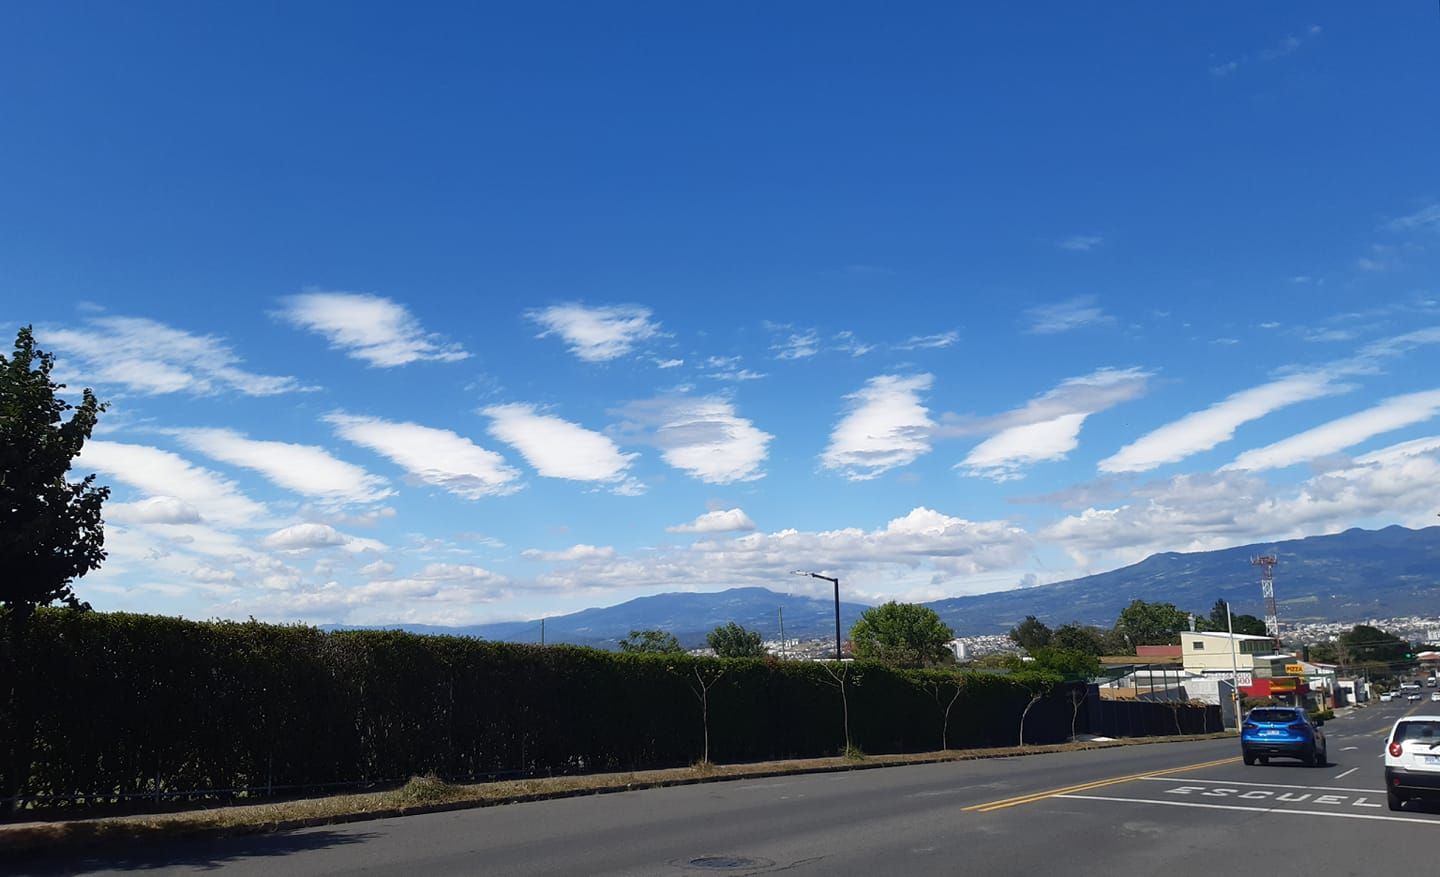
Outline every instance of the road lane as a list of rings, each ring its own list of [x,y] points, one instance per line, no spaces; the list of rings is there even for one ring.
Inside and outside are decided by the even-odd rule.
[[[1249,768],[1239,763],[1237,740],[1202,741],[658,789],[361,823],[265,836],[137,847],[109,860],[74,858],[34,864],[21,873],[193,873],[221,868],[239,875],[388,875],[559,874],[632,875],[703,873],[689,862],[709,856],[712,865],[749,859],[752,866],[725,873],[876,874],[1029,874],[1063,869],[1070,875],[1138,873],[1164,868],[1167,877],[1212,874],[1217,860],[1242,853],[1246,862],[1275,873],[1374,873],[1394,867],[1425,874],[1430,858],[1418,854],[1440,840],[1440,812],[1416,806],[1396,815],[1385,809],[1380,766],[1372,757],[1383,733],[1409,706],[1388,704],[1327,724],[1333,764],[1322,770],[1279,762]],[[1337,826],[1348,821],[1363,827],[1364,855],[1351,843],[1336,851]],[[983,805],[1006,800],[1014,805],[985,811]]]

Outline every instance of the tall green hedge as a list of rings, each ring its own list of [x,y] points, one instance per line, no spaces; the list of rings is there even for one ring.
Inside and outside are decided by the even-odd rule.
[[[3,643],[34,721],[34,748],[22,793],[58,805],[68,796],[153,794],[193,790],[264,789],[400,779],[429,771],[451,780],[683,766],[695,762],[702,752],[702,723],[694,669],[725,672],[709,692],[711,759],[721,763],[835,754],[844,747],[839,692],[822,666],[805,662],[628,655],[574,647],[541,647],[382,631],[327,633],[305,626],[189,621],[148,615],[44,610],[38,613],[18,649]],[[849,694],[852,737],[868,753],[939,749],[943,708],[935,686],[962,685],[948,725],[951,747],[1014,744],[1026,694],[1017,683],[996,675],[906,672],[860,663],[851,667]],[[1071,709],[1060,691],[1032,709],[1025,731],[1029,743],[1064,740],[1070,733]],[[8,722],[4,752],[16,751],[15,722]]]

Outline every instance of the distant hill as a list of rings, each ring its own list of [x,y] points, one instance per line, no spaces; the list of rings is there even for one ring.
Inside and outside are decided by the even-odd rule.
[[[1230,601],[1235,611],[1263,616],[1258,568],[1250,566],[1250,558],[1263,552],[1278,555],[1274,587],[1282,623],[1360,620],[1365,618],[1440,614],[1440,526],[1416,530],[1393,526],[1376,531],[1353,529],[1337,534],[1203,552],[1155,554],[1131,566],[1068,581],[1025,589],[945,599],[928,604],[962,636],[1005,632],[1029,614],[1051,625],[1072,621],[1110,626],[1122,608],[1134,599],[1170,602],[1189,610],[1207,613],[1218,597]]]
[[[751,630],[759,631],[766,639],[779,639],[779,613],[782,608],[787,639],[834,638],[834,600],[789,595],[754,586],[709,593],[677,592],[641,597],[611,607],[595,608],[545,619],[545,634],[547,643],[566,643],[612,648],[633,629],[661,629],[673,633],[686,648],[704,647],[706,633],[732,620]],[[477,636],[493,640],[539,643],[540,625],[537,620],[486,624],[458,628],[408,624],[388,626],[418,633],[436,633]],[[847,632],[868,605],[841,601],[842,630]]]
[[[1344,533],[1205,552],[1156,554],[1127,567],[1072,580],[1029,588],[946,599],[928,603],[960,636],[1004,633],[1029,614],[1053,625],[1073,621],[1111,626],[1120,610],[1134,599],[1171,602],[1184,609],[1207,613],[1217,598],[1228,599],[1237,612],[1262,615],[1258,570],[1248,563],[1251,557],[1265,552],[1279,555],[1275,577],[1281,622],[1351,621],[1377,617],[1440,614],[1440,526],[1416,530],[1395,526],[1376,531],[1353,529]],[[778,638],[777,612],[783,607],[787,638],[833,638],[833,600],[787,595],[754,586],[711,593],[665,593],[546,619],[546,640],[611,648],[632,629],[670,630],[687,647],[703,646],[705,633],[732,620],[769,638]],[[459,634],[515,642],[539,642],[539,621],[523,621],[455,628],[415,625],[394,625],[413,632]],[[842,626],[846,632],[867,605],[842,601]]]

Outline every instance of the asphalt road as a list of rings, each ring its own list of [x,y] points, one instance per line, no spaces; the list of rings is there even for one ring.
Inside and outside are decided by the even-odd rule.
[[[1413,804],[1397,814],[1385,808],[1381,756],[1384,736],[1395,719],[1406,712],[1440,713],[1428,696],[1424,702],[1381,704],[1327,724],[1331,765],[1316,769],[1283,762],[1244,767],[1235,740],[1206,741],[658,789],[368,822],[264,836],[136,847],[123,856],[30,863],[21,874],[187,874],[223,868],[239,875],[639,875],[792,873],[817,875],[934,874],[1016,874],[1213,876],[1217,873],[1351,875],[1435,873],[1440,833],[1440,807]]]

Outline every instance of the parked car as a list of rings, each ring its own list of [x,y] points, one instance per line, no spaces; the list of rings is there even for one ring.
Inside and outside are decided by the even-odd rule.
[[[1394,700],[1393,694],[1387,692],[1380,694],[1380,702],[1390,702]]]
[[[1440,716],[1408,716],[1397,721],[1392,728],[1384,757],[1384,778],[1389,809],[1399,811],[1408,800],[1440,798]]]
[[[1406,700],[1411,702],[1420,701],[1422,696],[1416,692],[1411,692],[1406,696]]]
[[[1436,691],[1431,693],[1430,700],[1433,702],[1440,702],[1440,691]]]
[[[1242,758],[1246,765],[1267,764],[1271,757],[1296,758],[1311,766],[1322,767],[1328,763],[1326,738],[1321,728],[1323,720],[1311,720],[1303,708],[1289,707],[1258,707],[1251,710],[1242,724],[1241,735]]]

